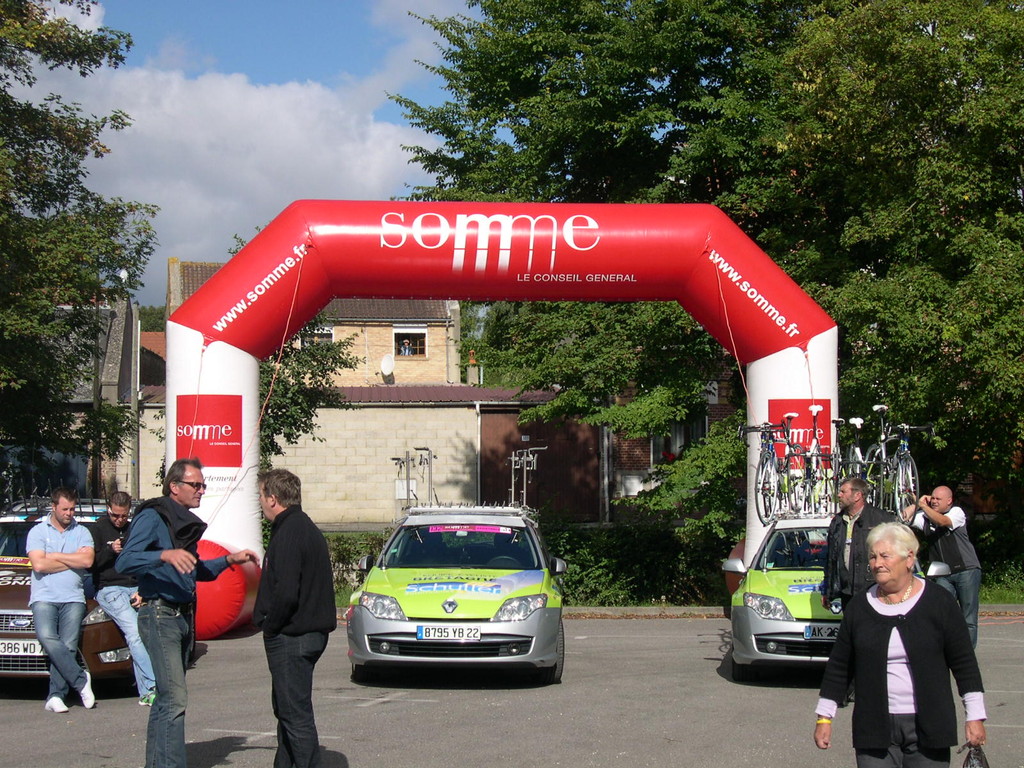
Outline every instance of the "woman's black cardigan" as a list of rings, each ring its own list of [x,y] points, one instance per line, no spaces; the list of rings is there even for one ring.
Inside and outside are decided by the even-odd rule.
[[[837,701],[843,701],[851,679],[855,681],[856,699],[853,714],[853,746],[857,749],[887,749],[890,745],[888,714],[887,667],[888,646],[892,628],[897,628],[907,654],[912,680],[916,710],[916,730],[919,743],[927,748],[944,748],[957,744],[956,713],[949,680],[949,670],[953,674],[960,694],[983,691],[981,675],[965,621],[956,600],[941,587],[927,581],[918,601],[904,616],[882,616],[869,604],[867,592],[861,592],[849,602],[834,646],[825,670],[820,697]]]

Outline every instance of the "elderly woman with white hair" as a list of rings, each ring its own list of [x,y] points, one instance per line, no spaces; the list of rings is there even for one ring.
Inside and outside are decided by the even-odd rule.
[[[816,709],[815,743],[821,750],[831,747],[832,719],[852,680],[857,692],[852,719],[857,768],[949,768],[951,747],[957,743],[956,713],[948,674],[951,670],[964,704],[966,741],[973,745],[985,744],[985,713],[982,679],[965,621],[955,600],[942,588],[914,575],[919,542],[911,530],[901,523],[884,523],[873,528],[868,537],[869,561],[876,584],[853,598],[847,606],[836,642],[826,667]]]

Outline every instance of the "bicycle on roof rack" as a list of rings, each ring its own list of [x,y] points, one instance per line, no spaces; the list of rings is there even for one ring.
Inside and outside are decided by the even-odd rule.
[[[921,432],[934,436],[934,426],[930,423],[923,426],[914,426],[904,423],[893,425],[887,421],[888,405],[879,404],[872,407],[879,419],[879,436],[877,441],[868,448],[864,458],[864,478],[868,484],[871,496],[869,502],[892,514],[896,520],[902,520],[902,511],[905,507],[916,503],[920,495],[920,487],[918,470],[910,448],[910,434]],[[890,453],[889,444],[896,442],[895,450]]]
[[[803,474],[803,446],[792,441],[792,421],[798,414],[786,413],[782,422],[775,424],[767,422],[757,425],[739,427],[738,436],[745,438],[747,434],[756,433],[760,434],[760,449],[755,473],[754,490],[755,511],[762,524],[767,525],[780,517],[792,514],[802,506],[800,492],[795,490]],[[780,458],[775,445],[785,445],[785,453]]]
[[[835,457],[832,451],[825,451],[819,438],[818,415],[825,407],[817,403],[808,407],[812,417],[812,434],[810,444],[804,454],[804,472],[801,480],[802,492],[802,505],[800,510],[804,515],[816,517],[829,517],[835,512],[836,494],[836,471]]]

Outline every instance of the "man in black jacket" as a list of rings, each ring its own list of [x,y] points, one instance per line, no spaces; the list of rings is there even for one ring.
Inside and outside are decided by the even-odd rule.
[[[138,618],[135,606],[138,591],[135,577],[116,571],[115,562],[128,536],[131,498],[125,491],[117,491],[110,496],[107,517],[96,522],[92,530],[95,546],[95,557],[92,570],[96,601],[120,628],[127,644],[132,658],[140,706],[152,706],[155,696],[155,680],[151,662],[138,630]]]
[[[868,485],[862,478],[854,477],[842,481],[838,496],[840,512],[833,517],[828,530],[828,556],[825,565],[822,592],[822,604],[828,608],[835,599],[839,598],[843,611],[854,595],[865,590],[876,582],[870,568],[866,542],[869,531],[880,523],[892,521],[893,517],[882,510],[866,503]]]
[[[327,545],[323,535],[301,508],[301,483],[298,477],[286,470],[277,469],[258,473],[259,503],[272,527],[254,610],[254,623],[263,630],[265,651],[272,680],[272,706],[277,721],[278,746],[273,768],[310,768],[320,765],[320,751],[312,704],[313,669],[326,647],[329,635],[337,626],[333,576]]]

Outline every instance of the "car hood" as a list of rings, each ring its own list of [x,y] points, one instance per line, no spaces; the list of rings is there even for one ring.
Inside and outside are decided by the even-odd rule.
[[[451,620],[489,620],[506,599],[513,597],[547,593],[549,608],[560,604],[560,598],[545,570],[528,570],[516,571],[484,569],[430,568],[372,568],[361,590],[391,596],[397,599],[407,618],[433,618]],[[445,603],[451,608],[452,600],[456,604],[453,610],[446,610]],[[353,598],[353,602],[358,602],[358,592]]]
[[[758,570],[748,571],[734,596],[733,605],[743,605],[743,592],[748,592],[776,597],[781,599],[796,620],[838,620],[842,618],[821,605],[821,587],[824,573],[819,569],[807,570],[793,570],[775,569],[766,571]]]
[[[31,587],[31,567],[27,557],[20,557],[0,556],[0,610],[7,612],[14,611],[29,611],[28,605]]]

